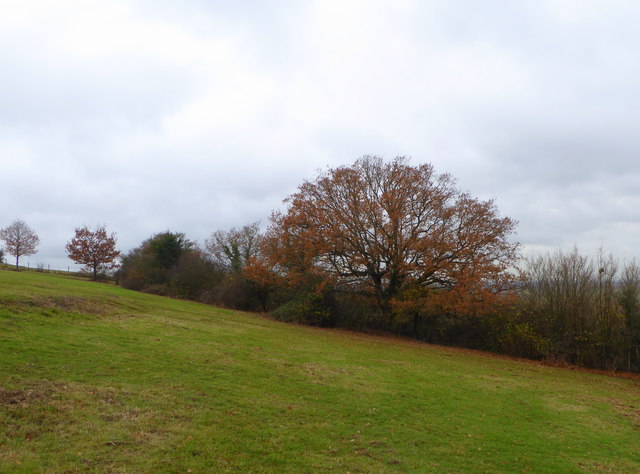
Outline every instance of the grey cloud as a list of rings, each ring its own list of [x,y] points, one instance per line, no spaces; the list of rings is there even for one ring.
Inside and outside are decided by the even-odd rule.
[[[0,49],[4,75],[0,90],[1,227],[18,216],[40,231],[43,243],[34,261],[66,262],[63,247],[76,225],[104,223],[119,234],[122,249],[130,249],[155,232],[175,229],[200,242],[212,231],[267,218],[304,179],[312,179],[318,169],[348,163],[365,154],[412,156],[413,163],[432,161],[439,171],[453,173],[462,188],[484,199],[495,198],[501,212],[520,221],[518,238],[529,248],[543,249],[576,244],[590,250],[601,245],[625,257],[639,254],[640,192],[640,90],[639,31],[635,24],[640,8],[629,2],[566,1],[461,3],[444,1],[373,2],[365,7],[339,2],[159,2],[125,0],[95,6],[106,10],[97,16],[86,5],[80,18],[88,24],[66,25],[62,11],[49,22],[26,14],[20,27],[3,27],[0,36],[9,47]],[[61,41],[71,26],[86,44]],[[102,23],[102,14],[122,30],[110,30]],[[91,21],[101,30],[93,39]]]

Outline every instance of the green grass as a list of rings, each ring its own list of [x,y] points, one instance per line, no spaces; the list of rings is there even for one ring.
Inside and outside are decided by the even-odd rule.
[[[287,325],[254,315],[127,291],[111,285],[99,284],[48,273],[0,271],[0,472],[205,472],[228,471],[257,472],[637,472],[640,468],[640,382],[551,367],[474,352],[419,344],[406,340]]]

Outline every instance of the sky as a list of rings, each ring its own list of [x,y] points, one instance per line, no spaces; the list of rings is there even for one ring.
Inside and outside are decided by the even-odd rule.
[[[260,220],[265,227],[272,211],[305,180],[313,180],[320,170],[353,163],[360,155],[409,156],[412,164],[432,163],[438,172],[452,173],[461,189],[480,199],[494,199],[501,214],[519,221],[516,239],[526,255],[576,247],[588,254],[600,247],[622,259],[640,256],[640,3],[634,0],[485,0],[481,2],[446,0],[309,0],[305,1],[119,0],[0,0],[0,228],[22,218],[40,235],[39,253],[24,259],[24,264],[74,268],[63,249],[77,226],[103,224],[118,236],[118,248],[127,252],[155,233],[171,230],[202,244],[209,233]]]

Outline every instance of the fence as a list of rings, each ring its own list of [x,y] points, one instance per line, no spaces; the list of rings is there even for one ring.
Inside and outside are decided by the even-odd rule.
[[[30,263],[31,262],[27,261],[26,266],[23,264],[19,265],[19,269],[23,270],[49,273],[62,274],[67,274],[71,275],[82,276],[86,275],[86,273],[75,269],[71,270],[70,266],[67,266],[66,269],[62,268],[51,268],[50,264],[46,265],[42,263],[38,263],[35,267],[31,267]],[[11,263],[10,264],[5,258],[4,261],[0,261],[0,268],[7,269],[15,269],[15,264]]]

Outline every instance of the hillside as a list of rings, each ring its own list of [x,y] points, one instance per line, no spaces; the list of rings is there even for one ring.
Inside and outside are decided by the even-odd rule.
[[[265,471],[270,472],[372,472],[441,471],[630,472],[640,470],[640,382],[494,357],[487,354],[419,344],[406,340],[303,327],[275,322],[260,316],[123,290],[117,287],[45,273],[0,271],[0,472],[64,471],[157,472]]]

